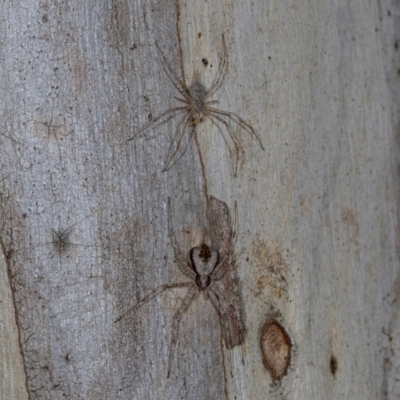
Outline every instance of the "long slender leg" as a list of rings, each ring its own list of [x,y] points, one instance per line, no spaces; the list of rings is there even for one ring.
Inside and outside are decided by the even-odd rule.
[[[66,229],[62,231],[57,231],[53,230],[53,242],[49,242],[53,244],[57,244],[61,247],[64,246],[72,245],[73,244],[68,242],[68,239],[74,227],[79,224],[84,220],[92,216],[93,216],[93,214],[89,214],[78,221]],[[78,243],[76,246],[80,246]],[[80,245],[83,246],[85,245]]]
[[[182,99],[178,97],[174,96],[175,99],[188,105],[190,105],[189,101],[186,99]]]
[[[228,349],[232,349],[236,345],[238,340],[235,336],[241,333],[235,332],[235,328],[237,331],[237,322],[235,316],[228,314],[229,310],[229,304],[227,304],[226,300],[221,294],[217,292],[217,288],[215,285],[212,289],[210,288],[208,292],[208,297],[210,301],[217,313],[220,321],[221,331],[224,338],[225,344]]]
[[[224,336],[225,343],[231,341],[231,336],[229,335],[230,331],[229,326],[226,325],[227,320],[225,314],[225,312],[222,306],[220,298],[216,292],[214,292],[213,288],[209,288],[208,293],[208,297],[213,307],[217,313],[220,323],[220,327],[223,338]],[[227,351],[228,364],[230,367],[231,376],[232,374],[232,362],[231,353]]]
[[[222,34],[223,44],[223,52],[221,64],[219,70],[213,83],[206,93],[204,99],[206,99],[211,96],[220,85],[225,75],[228,64],[227,54],[227,50],[224,37]]]
[[[13,251],[18,251],[32,249],[38,247],[49,245],[56,245],[59,247],[64,246],[65,248],[69,246],[91,248],[99,248],[100,246],[91,245],[87,244],[81,244],[69,242],[65,242],[62,236],[58,236],[60,237],[54,236],[58,234],[53,230],[53,236],[54,240],[50,242],[40,243],[29,246],[17,248]]]
[[[233,226],[231,234],[231,240],[236,244],[237,239],[238,227],[238,215],[237,206],[237,202],[235,199],[235,206],[233,220],[232,226]]]
[[[219,100],[215,100],[205,101],[203,100],[204,105],[207,107],[208,105],[215,104],[219,103]],[[177,98],[179,97],[174,96],[175,99],[186,104],[190,106],[191,104],[191,102],[185,99]]]
[[[228,112],[212,107],[206,107],[207,111],[213,112],[219,114],[224,115],[230,118],[236,122],[241,127],[246,130],[254,136],[258,142],[262,150],[266,151],[265,150],[260,138],[258,136],[251,125],[246,122],[237,114],[232,112]],[[237,120],[234,119],[237,118]]]
[[[233,143],[234,143],[235,148],[235,152],[236,158],[235,163],[234,176],[237,177],[238,164],[239,160],[239,147],[237,143],[233,133],[230,128],[227,122],[220,117],[214,112],[210,112],[210,115],[211,119],[215,118],[225,126]],[[210,109],[206,109],[207,112]]]
[[[115,320],[115,322],[119,322],[122,319],[129,313],[137,309],[143,305],[143,304],[152,299],[162,292],[166,289],[177,288],[189,287],[193,286],[193,282],[183,282],[181,283],[169,284],[165,284],[160,286],[154,290],[152,291],[135,305],[129,309]]]
[[[179,333],[179,324],[181,319],[183,315],[190,305],[200,294],[200,292],[197,287],[193,281],[192,287],[188,292],[179,308],[174,315],[172,331],[172,337],[169,352],[168,364],[168,368],[167,379],[170,375],[172,361],[175,347]]]
[[[190,95],[183,76],[183,71],[181,71],[182,75],[182,81],[178,79],[170,68],[168,63],[166,59],[157,42],[156,41],[156,46],[159,54],[162,61],[162,65],[165,72],[177,90],[186,98],[190,98]],[[181,67],[182,69],[182,64]]]
[[[186,260],[185,256],[182,252],[178,243],[175,236],[173,227],[172,218],[171,205],[170,198],[168,198],[168,227],[170,238],[174,253],[176,263],[181,272],[190,279],[195,280],[196,274],[189,266]]]
[[[62,234],[64,235],[71,231],[73,228],[74,227],[79,224],[84,220],[94,215],[95,214],[89,214],[78,221],[71,226],[66,229],[67,230],[64,230]]]
[[[174,163],[172,163],[172,161],[180,148],[181,142],[185,134],[187,126],[188,126],[190,117],[188,117],[185,122],[178,140],[177,145],[175,150],[169,159],[168,159],[163,171],[164,172],[171,168]]]
[[[180,73],[181,71],[181,80],[183,83],[183,85],[187,93],[190,95],[187,84],[186,85],[185,75],[185,71],[183,61],[183,59],[182,44],[180,36],[178,39],[179,51]]]
[[[221,279],[222,279],[226,272],[227,268],[230,265],[229,261],[232,259],[228,256],[226,256],[217,266],[211,274],[210,276],[212,280],[213,281],[217,281]]]
[[[97,246],[92,246],[92,245],[72,243],[68,241],[70,235],[73,228],[87,218],[92,217],[95,213],[86,216],[79,220],[69,227],[62,231],[61,230],[57,231],[53,229],[52,230],[53,241],[41,243],[35,245],[23,247],[14,250],[18,251],[27,249],[31,249],[40,246],[51,245],[56,245],[60,247],[65,246],[65,247],[69,246],[82,247],[99,247]]]
[[[212,124],[216,126],[217,130],[218,129],[222,136],[224,140],[224,141],[228,148],[231,156],[232,156],[232,151],[230,147],[230,144],[220,126],[217,122],[210,114],[211,113],[206,113],[205,116],[211,120]]]
[[[209,295],[210,301],[215,301],[221,320],[226,347],[230,349],[244,342],[245,334],[246,330],[241,313],[240,300],[235,293],[224,291],[217,285],[213,285],[209,290]]]
[[[223,315],[225,314],[225,310],[223,309],[221,304],[221,300],[217,293],[213,290],[214,288],[215,287],[211,288],[212,287],[208,288],[208,292],[207,294],[210,301],[212,305],[217,313],[219,318],[222,324]]]
[[[169,114],[171,114],[177,112],[181,112],[187,110],[187,107],[176,107],[174,108],[169,110],[163,113],[151,121],[139,130],[132,138],[128,139],[128,141],[134,140],[135,139],[152,125],[156,122],[158,121]]]

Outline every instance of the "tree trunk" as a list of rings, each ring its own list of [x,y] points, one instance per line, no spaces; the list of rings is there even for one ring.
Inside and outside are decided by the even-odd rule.
[[[58,1],[2,2],[1,113],[0,205],[3,216],[1,230],[1,346],[0,398],[15,399],[318,399],[400,399],[399,253],[399,142],[399,6],[394,0],[293,2],[285,1],[94,1]],[[173,236],[184,254],[207,239],[223,255],[222,235],[226,240],[230,261],[228,274],[222,278],[219,306],[200,295],[181,316],[179,331],[173,329],[174,318],[189,289],[169,289],[130,312],[126,312],[163,283],[194,282],[180,271]],[[228,70],[211,100],[220,100],[210,106],[236,114],[206,113],[202,122],[191,114],[181,145],[177,146],[187,113],[171,113],[128,142],[140,129],[166,110],[185,105],[173,97],[181,97],[170,75],[183,76],[192,93],[211,87],[225,58]],[[270,320],[276,321],[291,355],[283,376],[266,368],[260,344]],[[232,228],[237,234],[230,242],[229,218],[225,218],[226,233],[210,209],[210,195],[229,210]],[[228,329],[238,334],[241,317],[247,330],[243,340],[229,340]],[[169,354],[173,333],[178,335],[171,360]],[[221,308],[234,309],[236,314],[221,314]],[[169,232],[168,198],[173,229]],[[175,149],[170,169],[163,171]],[[239,163],[235,178],[237,148]]]

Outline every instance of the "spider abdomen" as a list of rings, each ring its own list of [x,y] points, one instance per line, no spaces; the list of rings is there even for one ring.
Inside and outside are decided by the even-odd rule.
[[[191,249],[189,256],[190,265],[193,271],[199,276],[208,276],[212,273],[216,266],[219,262],[219,256],[218,251],[212,249],[205,244],[200,245],[202,246],[196,247]]]
[[[203,104],[203,101],[206,95],[207,91],[206,87],[201,83],[199,82],[195,82],[188,88],[190,95],[194,100],[200,100]]]
[[[204,290],[209,286],[211,282],[211,278],[207,275],[197,275],[195,279],[195,281],[197,285],[200,290]]]

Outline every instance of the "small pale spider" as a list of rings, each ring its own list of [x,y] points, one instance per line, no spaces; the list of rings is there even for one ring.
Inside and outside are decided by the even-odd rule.
[[[168,228],[176,263],[181,272],[193,281],[161,285],[152,291],[136,304],[116,319],[117,322],[155,297],[166,289],[181,288],[189,288],[173,319],[172,335],[169,353],[167,378],[170,374],[174,351],[178,337],[180,320],[194,300],[202,294],[206,300],[209,300],[219,316],[221,330],[227,350],[241,344],[244,340],[245,328],[242,319],[238,296],[235,290],[235,283],[230,282],[231,292],[227,292],[218,282],[223,280],[233,265],[233,256],[227,246],[221,246],[221,252],[204,243],[190,250],[187,257],[183,254],[174,235],[171,214],[170,198],[168,200]],[[215,208],[216,202],[227,205],[211,196],[210,200]],[[219,232],[219,237],[224,236],[224,232]]]
[[[223,51],[221,64],[213,82],[208,90],[205,87],[199,80],[199,74],[195,73],[192,84],[188,87],[185,81],[182,62],[181,59],[181,79],[177,78],[169,66],[164,55],[156,42],[156,45],[162,64],[164,70],[166,74],[183,98],[174,97],[180,102],[184,104],[184,106],[175,107],[164,112],[144,126],[129,140],[134,140],[147,130],[151,126],[168,115],[178,113],[186,113],[181,131],[179,131],[179,125],[174,139],[176,145],[173,143],[163,171],[168,171],[184,153],[186,146],[181,146],[184,141],[186,133],[190,127],[194,128],[207,117],[219,130],[221,123],[226,129],[233,146],[228,146],[230,153],[234,153],[235,164],[234,171],[236,177],[239,158],[239,146],[233,132],[227,119],[232,121],[255,138],[258,142],[262,150],[265,150],[261,141],[251,125],[242,119],[238,114],[226,111],[213,107],[219,101],[210,99],[220,86],[223,80],[228,66],[227,53],[227,49],[223,35]],[[186,142],[190,139],[190,132]],[[224,141],[228,143],[224,135]]]

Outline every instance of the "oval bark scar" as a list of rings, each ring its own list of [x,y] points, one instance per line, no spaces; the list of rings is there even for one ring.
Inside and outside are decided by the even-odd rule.
[[[262,355],[264,365],[271,375],[274,380],[281,380],[285,374],[290,363],[290,354],[292,345],[290,337],[282,326],[275,319],[270,319],[263,324],[260,330],[260,344]]]

